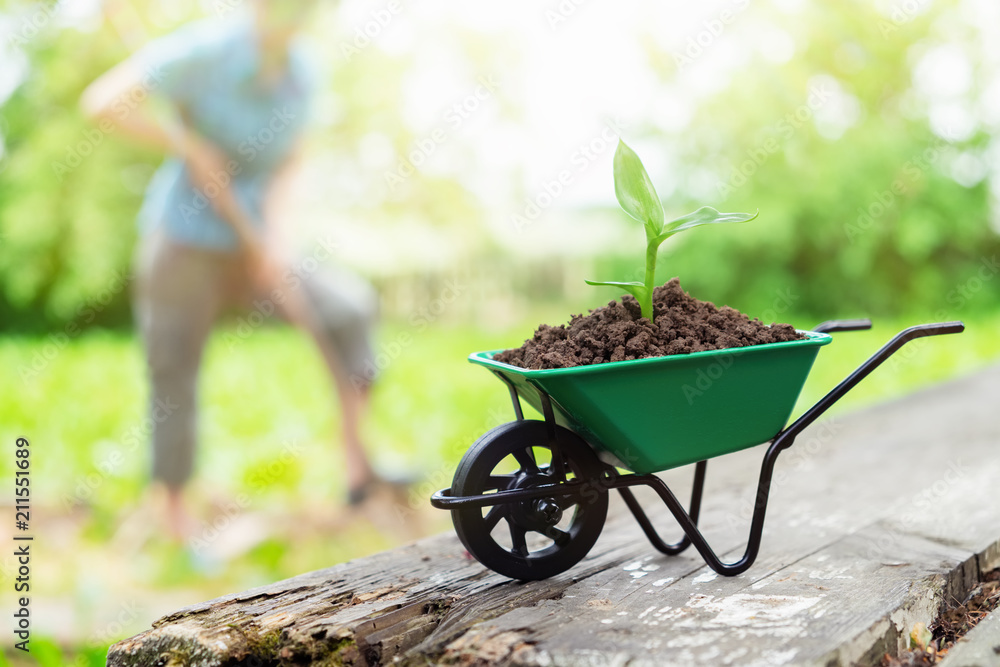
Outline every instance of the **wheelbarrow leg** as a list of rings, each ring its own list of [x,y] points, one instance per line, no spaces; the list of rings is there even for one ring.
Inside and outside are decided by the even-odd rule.
[[[735,576],[749,569],[755,560],[759,551],[774,464],[782,448],[776,441],[768,449],[761,471],[747,546],[743,556],[737,561],[730,563],[723,563],[706,541],[697,526],[697,511],[692,515],[686,511],[668,486],[656,475],[634,476],[634,482],[652,487],[664,502],[685,533],[685,537],[679,545],[686,542],[693,545],[708,565],[719,574],[726,576]],[[702,483],[704,470],[702,467]]]
[[[682,552],[691,545],[691,541],[686,530],[683,538],[678,542],[671,544],[665,542],[660,536],[630,489],[622,486],[618,490],[640,526],[651,543],[657,550],[667,555],[676,555]],[[707,461],[701,461],[696,464],[690,505],[687,513],[693,525],[697,525],[701,502],[707,465]]]
[[[514,385],[509,379],[499,372],[493,371],[494,375],[502,381],[507,386],[510,396],[517,421],[523,421],[524,417],[517,391]]]

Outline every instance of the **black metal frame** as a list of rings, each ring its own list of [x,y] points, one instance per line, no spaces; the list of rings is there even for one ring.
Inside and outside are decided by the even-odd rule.
[[[693,545],[709,566],[717,573],[728,576],[738,575],[750,568],[758,555],[773,471],[778,455],[793,444],[799,434],[844,395],[909,341],[922,337],[963,332],[963,322],[946,322],[911,327],[899,333],[794,422],[775,436],[765,454],[760,473],[747,546],[741,558],[731,563],[723,563],[707,542],[697,526],[707,467],[707,460],[696,463],[689,511],[685,509],[667,485],[656,475],[619,474],[611,465],[607,469],[607,477],[597,481],[606,489],[617,489],[647,537],[655,548],[668,555],[676,555]],[[452,497],[449,489],[439,491],[431,497],[432,506],[442,509],[456,509],[460,507],[482,507],[511,502],[521,502],[545,497],[552,498],[572,497],[582,499],[583,488],[596,482],[579,479],[559,484],[503,491],[479,496]],[[671,545],[662,539],[629,488],[640,485],[652,488],[661,498],[684,532],[684,538]],[[814,328],[814,332],[827,333],[870,329],[871,321],[866,320],[837,320],[825,322]],[[544,418],[554,434],[555,420],[549,396],[539,389]],[[517,420],[524,418],[516,388],[505,376],[496,374],[508,386]]]

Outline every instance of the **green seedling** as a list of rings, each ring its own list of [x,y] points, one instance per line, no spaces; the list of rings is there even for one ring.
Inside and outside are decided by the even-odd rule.
[[[624,211],[631,217],[644,224],[646,235],[646,254],[645,277],[644,282],[608,282],[585,280],[588,284],[598,286],[611,286],[623,289],[634,296],[640,304],[642,316],[653,322],[653,290],[656,285],[655,272],[658,249],[665,240],[678,233],[701,225],[734,222],[746,222],[757,217],[758,213],[722,213],[709,206],[702,207],[693,212],[666,222],[661,202],[641,161],[632,149],[620,140],[614,158],[614,178],[616,198]]]

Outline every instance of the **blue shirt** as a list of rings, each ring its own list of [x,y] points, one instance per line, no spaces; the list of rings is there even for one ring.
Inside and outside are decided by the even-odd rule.
[[[265,82],[259,77],[261,60],[251,16],[223,21],[208,20],[195,23],[146,45],[137,55],[152,94],[168,98],[185,124],[224,152],[229,158],[226,170],[218,174],[216,187],[228,181],[235,196],[258,226],[262,223],[264,196],[271,178],[290,153],[305,125],[313,81],[304,52],[298,47],[290,48],[287,67],[281,76]],[[183,160],[173,157],[166,160],[150,181],[138,219],[142,233],[161,227],[168,238],[186,244],[218,250],[235,250],[239,244],[233,228],[215,213],[210,200],[217,190],[209,184],[200,191],[191,184]]]

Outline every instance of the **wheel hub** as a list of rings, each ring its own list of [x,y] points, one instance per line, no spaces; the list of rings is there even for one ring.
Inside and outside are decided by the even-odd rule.
[[[576,481],[598,480],[604,475],[604,466],[584,440],[568,429],[534,420],[519,420],[493,429],[474,443],[459,463],[452,486],[452,496],[488,496],[490,491],[527,490],[540,495],[524,501],[508,501],[495,504],[487,511],[477,504],[452,509],[452,518],[459,538],[470,554],[487,567],[511,579],[535,581],[564,572],[582,559],[599,537],[607,512],[608,496],[606,487],[599,485],[589,486],[569,482],[570,476]],[[547,447],[559,453],[555,467],[542,463],[541,470],[532,450]],[[506,457],[515,458],[521,468],[512,474]],[[527,533],[536,533],[553,541],[544,545]]]
[[[549,525],[554,525],[558,524],[562,517],[562,509],[555,503],[553,499],[547,498],[543,498],[534,501],[533,509],[536,514]]]
[[[527,529],[534,531],[540,531],[557,525],[562,519],[563,512],[556,500],[550,496],[517,503],[511,507],[511,519]],[[522,472],[510,488],[521,489],[532,488],[553,483],[552,478],[544,475],[526,473]]]

